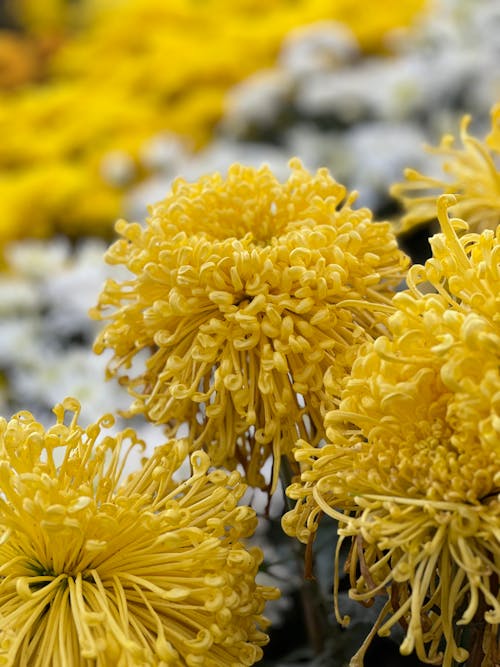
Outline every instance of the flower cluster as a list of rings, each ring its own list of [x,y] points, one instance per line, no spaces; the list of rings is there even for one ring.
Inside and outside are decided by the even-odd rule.
[[[467,660],[467,651],[460,647],[460,629],[474,622],[486,623],[483,651],[493,661],[500,614],[497,579],[500,565],[500,293],[500,229],[457,236],[457,228],[464,232],[464,222],[447,218],[447,207],[455,202],[447,195],[439,200],[439,215],[442,231],[431,239],[433,257],[424,265],[411,267],[408,277],[409,289],[394,296],[395,313],[388,320],[389,334],[364,345],[343,388],[339,408],[326,415],[327,445],[316,449],[303,441],[295,454],[304,467],[301,481],[289,487],[288,494],[297,500],[296,508],[283,517],[284,530],[304,541],[313,538],[322,513],[338,520],[340,539],[337,554],[337,581],[341,543],[349,537],[353,543],[345,566],[351,581],[351,597],[368,605],[378,594],[388,598],[374,630],[384,635],[399,621],[406,633],[400,651],[406,655],[414,650],[422,661],[446,665]]]
[[[453,180],[446,180],[425,175],[413,169],[405,170],[406,181],[392,186],[391,193],[400,200],[406,210],[398,224],[400,233],[404,233],[436,218],[436,202],[439,195],[443,193],[456,195],[456,202],[452,208],[452,213],[466,221],[472,230],[480,232],[484,229],[495,229],[500,222],[500,167],[497,162],[500,155],[500,146],[497,129],[499,112],[498,108],[492,111],[492,133],[484,142],[468,134],[469,116],[463,117],[460,133],[463,149],[454,148],[454,137],[449,134],[443,136],[440,147],[428,150],[436,155],[445,158],[443,169]]]
[[[253,509],[237,505],[245,489],[238,474],[210,470],[207,454],[199,452],[191,456],[192,474],[183,482],[176,481],[176,473],[188,452],[185,442],[178,440],[159,447],[141,470],[125,477],[127,457],[133,447],[143,445],[130,428],[116,435],[100,433],[113,424],[110,415],[83,429],[78,423],[79,404],[72,398],[55,407],[56,424],[46,429],[28,412],[20,412],[9,421],[0,419],[0,663],[9,665],[56,666],[110,665],[233,666],[252,665],[262,657],[261,645],[267,644],[266,619],[261,616],[266,600],[277,596],[277,590],[255,584],[255,576],[262,557],[259,548],[246,549],[241,540],[252,533],[257,523]]]
[[[37,33],[60,31],[64,36],[61,45],[49,54],[41,83],[0,93],[0,197],[4,205],[0,227],[0,248],[7,240],[29,236],[46,236],[60,231],[74,237],[83,234],[111,234],[111,221],[123,214],[125,188],[141,180],[148,169],[141,159],[141,148],[150,137],[162,132],[175,132],[187,137],[198,147],[207,141],[223,110],[225,94],[229,87],[253,71],[270,65],[285,34],[293,27],[324,18],[348,19],[366,48],[380,46],[382,34],[394,26],[406,24],[423,5],[422,0],[413,0],[395,9],[392,1],[379,2],[377,14],[355,11],[360,0],[334,3],[324,0],[293,2],[277,0],[273,2],[208,0],[201,3],[190,0],[122,0],[110,3],[97,3],[83,0],[69,10],[67,2],[23,0],[17,4],[20,16]],[[15,81],[33,78],[29,72],[13,76]],[[64,29],[65,23],[75,23],[81,30]],[[7,52],[6,65],[13,61]]]
[[[131,413],[144,413],[153,423],[181,425],[187,421],[192,448],[206,447],[215,465],[244,466],[250,485],[265,486],[260,469],[271,455],[275,463],[271,487],[275,488],[281,454],[289,455],[297,436],[318,440],[323,436],[323,375],[330,367],[329,380],[334,381],[350,368],[357,344],[378,333],[392,294],[404,275],[408,259],[398,248],[389,223],[374,222],[368,209],[351,209],[354,198],[323,169],[312,175],[296,160],[291,162],[292,173],[286,183],[280,183],[267,166],[257,170],[234,164],[225,179],[216,173],[191,185],[178,178],[166,199],[153,207],[146,227],[120,222],[116,230],[123,236],[107,252],[107,262],[126,265],[132,275],[129,281],[107,281],[94,316],[110,320],[95,343],[97,353],[109,347],[115,354],[109,365],[109,376],[117,375],[134,398]],[[144,362],[132,363],[141,351],[147,353]]]

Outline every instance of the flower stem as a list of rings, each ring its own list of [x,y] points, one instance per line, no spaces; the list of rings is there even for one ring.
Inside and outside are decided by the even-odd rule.
[[[325,641],[332,631],[328,619],[328,613],[322,593],[316,579],[306,573],[306,554],[308,547],[295,539],[294,551],[299,570],[303,576],[300,592],[303,612],[309,644],[315,655],[321,655],[325,648]],[[292,463],[283,455],[280,467],[280,477],[284,490],[292,483],[294,476],[299,472],[293,470]],[[285,501],[288,509],[292,509],[293,503],[285,495]]]
[[[483,641],[485,626],[486,624],[484,620],[481,622],[475,622],[471,628],[470,649],[468,662],[471,667],[482,667],[485,656],[483,648]]]
[[[500,644],[496,629],[485,621],[484,614],[487,609],[487,605],[483,595],[481,594],[473,622],[471,624],[471,628],[469,656],[467,663],[468,667],[500,667]],[[491,576],[492,580],[491,591],[498,593],[498,576],[494,572]]]

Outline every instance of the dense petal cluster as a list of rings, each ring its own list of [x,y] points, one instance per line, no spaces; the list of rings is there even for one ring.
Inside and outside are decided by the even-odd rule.
[[[111,2],[47,0],[21,0],[7,4],[41,44],[52,40],[59,44],[46,59],[40,54],[33,60],[45,62],[40,82],[0,92],[0,197],[4,205],[0,222],[0,243],[26,236],[46,236],[61,231],[73,237],[83,234],[111,234],[112,223],[124,210],[124,190],[144,177],[148,169],[140,154],[145,142],[162,131],[180,133],[197,147],[207,142],[223,112],[226,90],[256,70],[269,66],[277,55],[281,41],[293,27],[327,18],[347,21],[366,48],[380,48],[383,35],[391,28],[409,23],[424,4],[422,0],[409,0],[396,8],[391,0],[379,0],[377,13],[356,11],[360,0],[300,0],[291,3],[287,0],[235,0],[229,4],[224,0],[119,0]],[[6,69],[19,69],[18,59],[6,55]],[[29,72],[20,76],[13,71],[14,81],[33,78]],[[117,169],[108,170],[109,158],[118,160]],[[2,43],[0,39],[0,61],[2,65]],[[6,78],[0,71],[0,84]]]
[[[440,178],[427,176],[413,169],[407,169],[405,173],[406,181],[393,185],[390,193],[400,200],[406,210],[405,214],[400,218],[398,231],[402,233],[435,219],[437,198],[444,193],[456,195],[456,202],[452,208],[452,213],[467,222],[471,230],[480,232],[484,229],[495,229],[500,222],[500,167],[498,163],[500,156],[500,142],[496,141],[494,130],[485,142],[472,136],[467,132],[471,117],[465,116],[462,121],[460,135],[463,149],[454,147],[454,137],[448,134],[443,137],[439,147],[428,150],[443,159],[443,170],[448,177]],[[493,131],[495,127],[495,111],[492,115]]]
[[[500,230],[465,234],[459,240],[455,228],[460,222],[447,220],[447,195],[439,201],[442,232],[431,239],[433,258],[409,270],[409,289],[393,297],[397,310],[387,321],[390,334],[364,346],[345,385],[338,410],[326,415],[327,445],[319,450],[302,442],[295,455],[304,467],[302,479],[287,489],[297,506],[283,518],[284,529],[304,541],[313,538],[322,512],[338,520],[340,541],[352,538],[352,547],[346,566],[350,576],[353,598],[368,604],[376,595],[388,596],[376,629],[383,635],[397,622],[401,623],[406,635],[400,649],[404,654],[415,650],[422,661],[447,665],[467,659],[467,651],[459,647],[461,627],[475,622],[486,624],[484,649],[491,661],[498,649],[497,636],[500,614],[498,575],[500,568],[500,244]]]
[[[261,615],[266,599],[276,597],[275,589],[256,585],[255,576],[262,557],[259,549],[246,549],[240,540],[253,532],[256,522],[254,510],[237,504],[245,489],[237,473],[210,472],[207,454],[193,454],[191,477],[179,483],[173,477],[187,454],[186,444],[176,440],[158,448],[141,471],[121,480],[129,451],[140,444],[131,428],[114,436],[100,433],[113,422],[109,416],[84,429],[77,424],[79,405],[72,398],[55,408],[56,424],[46,429],[27,412],[18,413],[9,421],[0,419],[0,665],[43,667],[104,666],[190,666],[252,665],[260,659],[267,636],[262,630],[267,622]]]
[[[109,347],[115,354],[109,365],[109,376],[117,375],[135,399],[131,413],[144,413],[151,421],[164,424],[188,422],[193,448],[206,447],[215,465],[234,467],[241,462],[252,485],[264,485],[260,470],[271,454],[274,458],[274,485],[281,455],[290,453],[297,436],[319,438],[323,435],[322,405],[323,375],[331,365],[330,377],[342,376],[350,366],[357,343],[377,333],[395,287],[401,281],[408,259],[398,248],[389,223],[374,223],[367,209],[352,210],[353,196],[344,201],[346,191],[323,169],[312,175],[295,159],[289,179],[281,184],[267,166],[258,170],[233,164],[225,180],[217,174],[203,178],[191,185],[178,178],[166,199],[153,207],[147,227],[119,222],[116,229],[122,236],[107,253],[108,263],[125,265],[133,276],[126,282],[107,281],[94,316],[110,319],[94,345],[98,353]],[[132,363],[141,350],[148,354],[144,364]]]

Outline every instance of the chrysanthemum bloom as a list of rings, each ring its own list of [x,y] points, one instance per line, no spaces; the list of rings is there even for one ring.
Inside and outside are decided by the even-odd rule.
[[[94,316],[110,320],[95,343],[96,353],[110,347],[115,354],[108,368],[109,376],[117,375],[134,398],[131,413],[143,413],[154,423],[189,423],[191,446],[207,448],[214,464],[231,468],[241,462],[251,485],[265,485],[259,470],[271,454],[274,458],[274,486],[281,454],[289,454],[298,435],[319,439],[323,433],[321,405],[323,374],[333,364],[332,377],[344,374],[357,343],[376,333],[395,286],[401,281],[408,259],[398,248],[389,223],[374,223],[368,209],[352,210],[353,195],[343,201],[347,192],[323,168],[313,176],[294,159],[290,178],[281,184],[267,166],[257,170],[236,164],[230,167],[226,181],[218,174],[202,178],[193,185],[178,178],[166,199],[153,207],[146,227],[119,222],[116,229],[122,236],[107,253],[108,263],[125,265],[132,274],[130,281],[106,283]],[[148,353],[144,369],[131,364],[140,351]]]
[[[351,596],[368,606],[376,595],[387,599],[374,630],[386,635],[398,621],[406,633],[400,649],[404,655],[414,650],[422,661],[449,666],[467,659],[467,651],[459,646],[468,635],[484,629],[484,651],[491,666],[498,647],[497,633],[500,616],[498,585],[500,555],[500,230],[464,235],[459,241],[452,221],[447,220],[447,195],[439,203],[442,232],[432,238],[433,257],[424,266],[414,266],[408,274],[409,289],[393,297],[397,310],[388,320],[390,334],[364,346],[344,387],[338,411],[331,411],[326,418],[328,444],[319,450],[302,442],[295,455],[304,467],[302,482],[290,486],[287,493],[299,502],[283,519],[284,529],[303,541],[312,540],[322,512],[338,521],[340,535],[336,561],[336,580],[338,584],[340,545],[349,537],[353,542],[346,566],[351,582]],[[361,665],[365,644],[351,664]],[[341,620],[336,600],[337,619]],[[428,292],[430,283],[436,291]]]
[[[443,158],[443,171],[450,177],[438,178],[427,176],[413,169],[404,170],[406,181],[393,185],[390,193],[400,200],[406,210],[399,223],[398,232],[403,233],[428,222],[435,220],[437,198],[444,193],[456,195],[457,200],[452,209],[452,213],[466,221],[471,231],[480,232],[485,229],[495,229],[500,222],[500,174],[498,161],[500,157],[500,145],[494,139],[494,132],[484,142],[468,134],[469,116],[465,116],[462,121],[460,135],[463,148],[455,148],[453,135],[445,135],[438,148],[428,148],[429,152]],[[493,111],[492,118],[493,128],[495,124],[495,116]]]
[[[79,403],[69,399],[54,409],[58,422],[46,430],[27,412],[18,413],[9,421],[0,419],[0,665],[40,667],[171,665],[202,666],[252,665],[263,655],[260,647],[267,642],[265,619],[261,615],[266,599],[277,596],[275,589],[255,585],[255,575],[262,557],[259,549],[247,550],[239,541],[252,533],[256,523],[253,509],[236,506],[245,488],[237,473],[210,472],[206,453],[192,454],[192,476],[179,484],[172,477],[187,453],[186,444],[175,440],[157,449],[141,471],[120,482],[129,449],[140,443],[131,428],[117,435],[99,435],[113,421],[109,416],[84,429],[77,424]]]

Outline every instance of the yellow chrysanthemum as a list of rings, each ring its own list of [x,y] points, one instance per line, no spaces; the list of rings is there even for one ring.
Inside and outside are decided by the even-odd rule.
[[[281,455],[290,453],[297,435],[314,438],[323,436],[321,401],[324,371],[333,364],[333,376],[345,373],[356,344],[378,331],[378,324],[394,287],[400,282],[407,259],[398,248],[388,223],[374,223],[367,209],[352,210],[352,195],[342,204],[346,191],[323,169],[312,175],[295,159],[289,179],[282,185],[266,166],[257,170],[233,164],[225,181],[218,173],[191,185],[178,178],[166,199],[152,208],[147,227],[119,222],[116,230],[124,237],[113,245],[106,256],[109,263],[126,265],[133,277],[121,283],[107,281],[94,316],[110,319],[94,345],[98,354],[108,347],[114,351],[108,375],[117,375],[135,399],[130,412],[143,413],[155,423],[188,422],[193,448],[206,447],[216,466],[244,464],[250,484],[264,485],[260,470],[270,455],[274,456],[274,485]],[[132,365],[131,377],[127,376],[136,355],[143,350],[148,354],[144,370]]]
[[[398,224],[398,232],[403,233],[435,219],[437,198],[444,193],[456,195],[456,201],[451,210],[452,214],[466,221],[472,231],[480,232],[485,229],[495,229],[500,222],[500,173],[498,163],[500,149],[493,140],[482,141],[470,135],[467,130],[470,120],[469,115],[462,119],[460,135],[464,149],[454,148],[454,138],[451,134],[444,136],[439,147],[427,149],[432,153],[444,158],[443,171],[450,176],[450,180],[430,177],[411,169],[404,170],[406,181],[393,185],[390,193],[400,200],[406,210]]]
[[[304,541],[312,539],[322,512],[338,520],[340,538],[337,553],[337,583],[340,547],[347,537],[353,541],[346,567],[350,577],[352,597],[368,605],[378,595],[388,597],[375,630],[384,635],[399,621],[406,635],[400,649],[405,655],[414,650],[422,661],[449,666],[467,659],[467,651],[459,646],[464,625],[485,623],[483,650],[491,662],[499,649],[497,634],[500,615],[498,584],[500,561],[500,230],[464,235],[460,240],[447,216],[448,196],[439,200],[441,232],[432,238],[433,259],[409,270],[409,289],[393,297],[397,311],[388,319],[390,334],[364,346],[341,395],[340,408],[326,415],[327,445],[319,450],[302,442],[295,455],[304,467],[302,482],[291,485],[287,493],[299,502],[283,519],[284,530]],[[360,665],[365,645],[352,664]],[[436,290],[429,293],[429,282]]]
[[[176,440],[158,448],[140,471],[121,482],[129,449],[140,444],[131,428],[117,435],[101,435],[101,430],[113,424],[110,415],[85,429],[77,424],[79,404],[70,398],[54,409],[58,422],[46,430],[27,412],[18,413],[10,421],[0,420],[0,664],[20,667],[123,666],[190,666],[252,665],[263,655],[260,647],[267,642],[265,619],[261,615],[266,599],[277,596],[275,589],[255,585],[255,575],[262,557],[259,549],[247,550],[239,540],[253,533],[256,523],[254,510],[237,504],[245,489],[237,473],[209,472],[208,456],[200,451],[192,456],[192,476],[181,484],[172,478],[187,453],[186,444]]]

